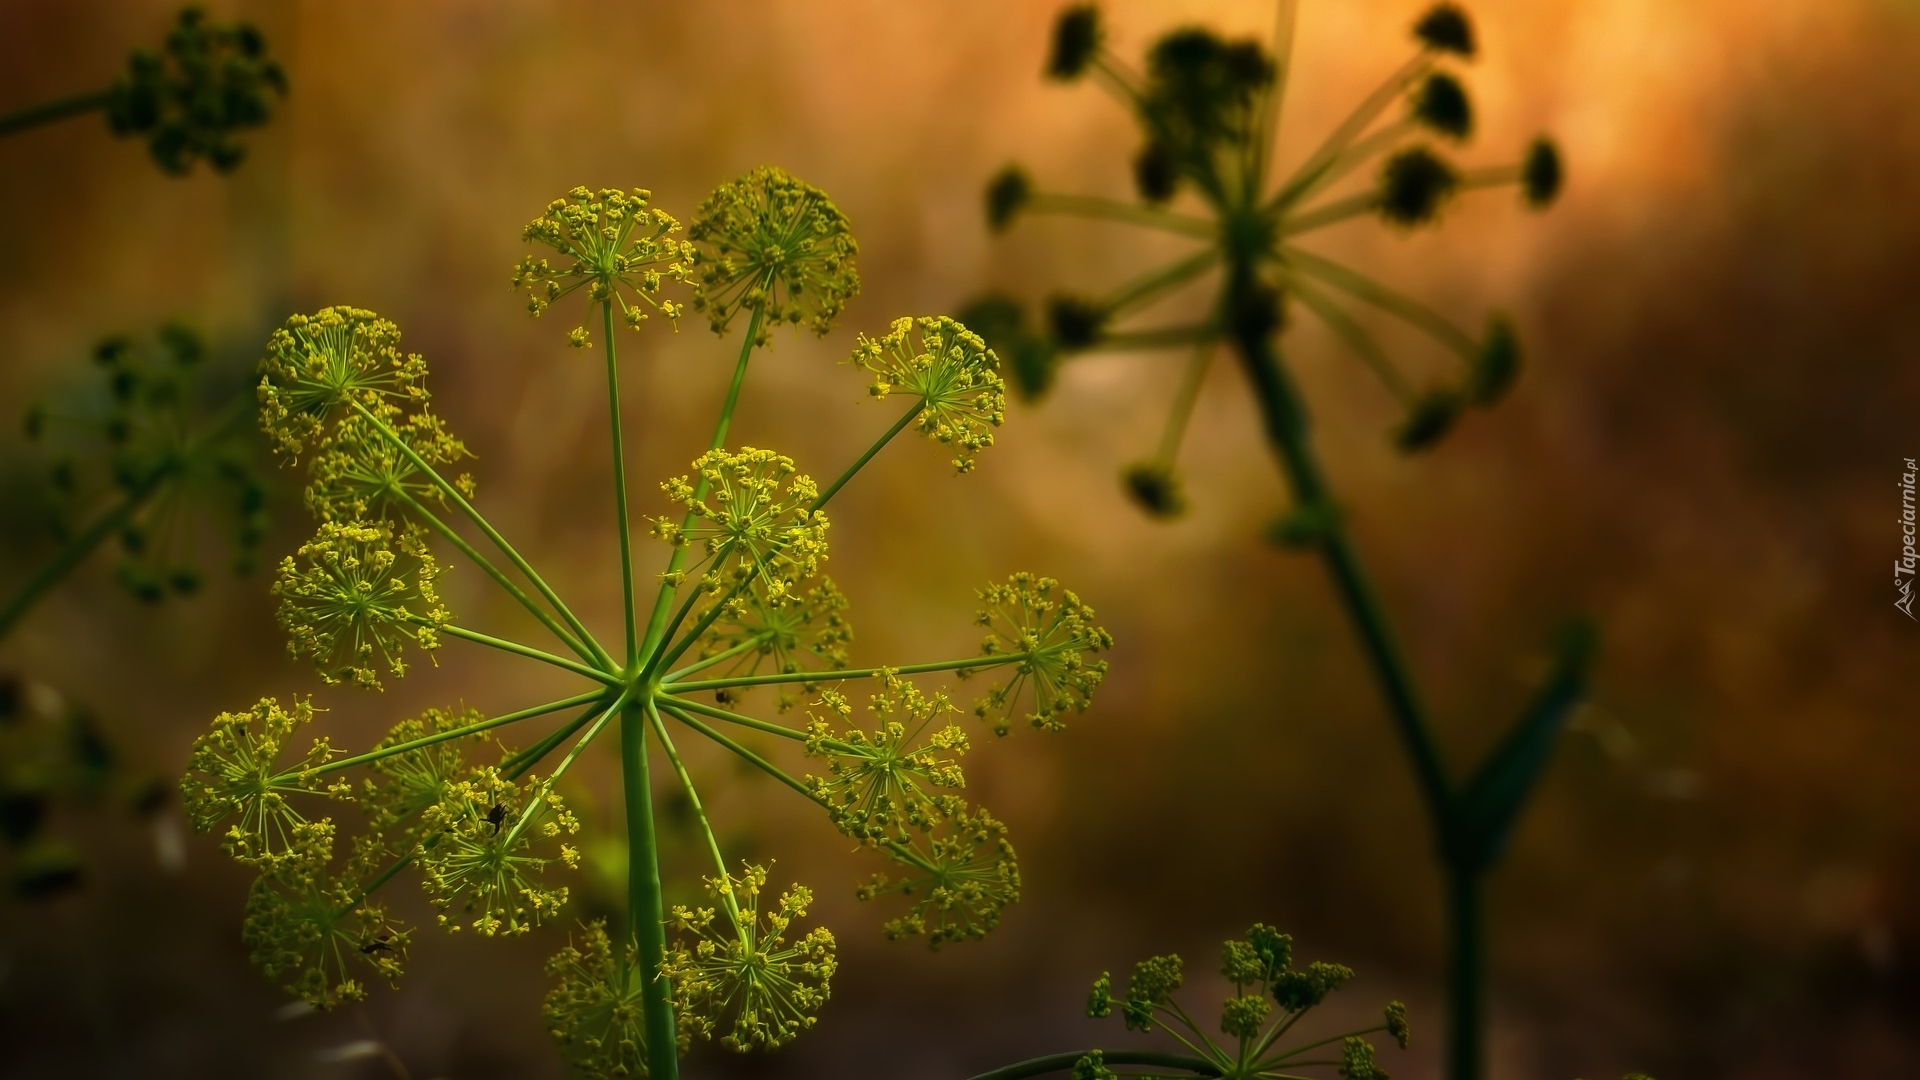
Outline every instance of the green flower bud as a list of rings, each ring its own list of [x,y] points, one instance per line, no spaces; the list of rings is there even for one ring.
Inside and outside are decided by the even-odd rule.
[[[1463,141],[1471,135],[1473,122],[1471,102],[1460,82],[1453,76],[1443,72],[1433,72],[1420,83],[1413,97],[1412,113],[1415,120],[1438,133],[1456,141]]]
[[[1439,52],[1450,52],[1466,58],[1472,58],[1476,50],[1475,40],[1470,20],[1460,8],[1448,1],[1437,4],[1418,19],[1413,28],[1413,34],[1426,48]]]
[[[1378,195],[1380,215],[1390,222],[1407,228],[1431,222],[1436,216],[1440,205],[1458,189],[1459,178],[1453,167],[1424,147],[1415,147],[1400,152],[1389,158],[1381,172]]]
[[[1535,139],[1530,145],[1522,165],[1522,184],[1525,201],[1535,209],[1544,209],[1554,201],[1563,183],[1563,168],[1559,152],[1553,141],[1543,136]]]
[[[1054,80],[1068,81],[1079,78],[1091,63],[1102,42],[1103,32],[1098,8],[1090,3],[1067,8],[1057,17],[1045,73]]]

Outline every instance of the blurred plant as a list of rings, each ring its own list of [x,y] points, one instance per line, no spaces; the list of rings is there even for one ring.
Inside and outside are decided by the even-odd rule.
[[[1077,5],[1059,16],[1046,71],[1055,80],[1090,78],[1115,95],[1137,120],[1143,137],[1133,165],[1139,202],[1045,192],[1015,166],[998,173],[985,191],[987,220],[998,231],[1023,214],[1056,213],[1138,225],[1194,242],[1199,249],[1095,299],[1060,294],[1049,301],[1045,330],[1030,326],[1018,301],[991,295],[962,312],[1010,361],[1016,385],[1029,398],[1045,393],[1062,359],[1091,352],[1183,347],[1193,352],[1156,453],[1123,472],[1127,492],[1154,517],[1176,517],[1186,505],[1174,459],[1215,350],[1224,344],[1239,360],[1295,507],[1270,530],[1279,546],[1320,554],[1347,608],[1416,772],[1448,881],[1452,946],[1448,1076],[1468,1080],[1482,1073],[1483,947],[1480,892],[1583,689],[1595,634],[1581,623],[1561,634],[1550,677],[1500,745],[1462,781],[1444,767],[1431,721],[1308,439],[1308,411],[1283,362],[1278,343],[1293,305],[1312,313],[1348,343],[1406,409],[1393,441],[1407,453],[1434,447],[1467,408],[1495,404],[1518,375],[1519,351],[1512,324],[1497,316],[1478,339],[1417,301],[1300,245],[1309,232],[1371,215],[1402,231],[1435,223],[1450,200],[1469,189],[1513,184],[1531,208],[1549,205],[1561,185],[1561,161],[1551,141],[1538,138],[1515,165],[1462,170],[1435,148],[1467,140],[1474,127],[1470,99],[1450,66],[1474,57],[1476,36],[1464,12],[1441,2],[1414,23],[1415,52],[1287,175],[1275,177],[1273,146],[1291,59],[1295,4],[1281,0],[1272,42],[1228,41],[1203,28],[1178,28],[1157,40],[1138,71],[1107,50],[1097,8]],[[1416,390],[1339,297],[1376,307],[1431,337],[1460,362],[1455,378]],[[1136,328],[1123,320],[1217,271],[1212,302],[1197,322]],[[1350,195],[1335,192],[1338,181],[1371,166],[1373,181]],[[1384,119],[1398,101],[1405,114]]]
[[[830,825],[899,868],[859,888],[862,898],[905,896],[905,912],[885,924],[888,937],[923,936],[934,947],[987,934],[1020,887],[1006,826],[962,799],[960,708],[911,679],[944,673],[992,680],[975,712],[1002,733],[1016,715],[1047,731],[1091,703],[1111,640],[1085,603],[1051,579],[1021,573],[981,590],[979,655],[906,666],[847,668],[846,600],[825,576],[829,500],[902,431],[916,427],[967,473],[1004,417],[998,361],[977,336],[947,317],[901,319],[879,340],[859,339],[851,361],[875,376],[874,397],[903,403],[898,419],[824,488],[775,451],[728,445],[729,426],[754,352],[777,319],[824,333],[858,287],[848,222],[821,191],[769,167],[723,186],[704,202],[687,242],[645,191],[573,189],[525,229],[524,239],[551,251],[519,263],[512,277],[537,317],[570,293],[585,293],[589,319],[566,335],[575,348],[604,350],[625,634],[609,648],[475,506],[472,478],[446,473],[469,455],[433,410],[424,359],[400,351],[398,329],[372,312],[339,306],[292,318],[269,340],[260,386],[261,424],[284,458],[306,461],[319,536],[282,564],[280,622],[325,678],[370,687],[406,673],[405,653],[460,641],[565,670],[586,682],[584,691],[489,718],[458,708],[403,721],[372,750],[349,756],[303,734],[315,711],[304,699],[223,714],[197,743],[181,792],[197,828],[227,827],[227,851],[260,871],[246,926],[260,966],[317,1008],[362,996],[365,977],[397,978],[409,938],[371,898],[411,865],[447,930],[510,936],[556,920],[569,895],[555,876],[581,864],[580,824],[558,790],[568,770],[604,732],[617,732],[626,823],[626,921],[616,933],[594,920],[552,960],[544,1018],[569,1061],[586,1075],[672,1077],[690,1040],[718,1032],[735,1049],[783,1044],[809,1026],[829,994],[834,940],[825,928],[800,929],[812,892],[795,884],[764,905],[765,866],[730,870],[674,736],[695,732],[822,808]],[[682,286],[720,334],[742,313],[748,322],[710,442],[688,472],[660,485],[670,507],[650,527],[669,550],[649,610],[636,592],[621,415],[617,328],[680,315]],[[650,773],[662,756],[678,781],[712,864],[712,906],[670,913],[685,938],[669,949]],[[454,549],[551,634],[557,651],[460,625],[439,598],[432,543]],[[334,851],[336,821],[316,810],[341,799],[361,802],[369,822],[348,853]],[[487,749],[504,727],[563,712],[576,714],[520,750]],[[739,711],[754,687],[773,688],[779,712],[806,701],[806,723],[785,724]],[[792,756],[823,761],[822,776],[799,774],[734,737],[783,741]],[[870,727],[855,720],[848,684],[871,679]]]
[[[121,754],[88,710],[70,702],[48,685],[0,672],[0,857],[7,897],[29,901],[51,898],[80,886],[88,875],[85,857],[75,845],[61,837],[63,815],[104,804],[155,823],[156,849],[163,863],[178,866],[178,822],[159,814],[166,802],[166,785],[157,777],[129,770]]]
[[[1388,1073],[1375,1064],[1376,1048],[1367,1036],[1386,1033],[1402,1050],[1408,1045],[1409,1028],[1405,1006],[1390,1001],[1378,1026],[1284,1047],[1283,1040],[1304,1016],[1355,976],[1349,967],[1315,961],[1302,970],[1292,968],[1292,937],[1256,923],[1244,937],[1223,943],[1220,973],[1232,989],[1222,1005],[1218,1041],[1173,998],[1184,982],[1183,960],[1176,954],[1157,956],[1135,963],[1123,997],[1116,1000],[1110,973],[1103,973],[1094,983],[1087,1002],[1087,1016],[1100,1020],[1113,1014],[1116,1004],[1127,1030],[1148,1033],[1160,1027],[1181,1050],[1095,1049],[1048,1055],[979,1074],[974,1080],[1020,1080],[1057,1073],[1070,1073],[1074,1080],[1121,1080],[1125,1078],[1191,1076],[1243,1080],[1298,1080],[1307,1070],[1332,1070],[1348,1080],[1387,1080]]]
[[[224,24],[211,21],[203,7],[191,6],[181,9],[160,50],[136,49],[129,57],[127,71],[106,88],[23,108],[0,116],[0,138],[69,117],[102,111],[114,136],[144,139],[155,163],[169,175],[186,175],[199,158],[223,174],[233,171],[244,159],[247,148],[236,139],[237,133],[266,124],[276,101],[287,93],[287,82],[279,63],[267,56],[265,40],[257,29],[247,22]]]
[[[53,531],[64,543],[57,553],[0,605],[0,638],[4,638],[45,595],[105,542],[119,541],[118,580],[137,597],[149,603],[198,591],[205,579],[201,563],[209,534],[227,536],[236,574],[253,568],[267,528],[266,489],[250,464],[249,441],[239,422],[246,414],[239,396],[207,405],[203,339],[182,324],[163,325],[151,344],[118,334],[101,340],[93,354],[104,384],[103,392],[58,409],[36,404],[23,421],[26,436],[49,451],[48,475],[54,494]]]

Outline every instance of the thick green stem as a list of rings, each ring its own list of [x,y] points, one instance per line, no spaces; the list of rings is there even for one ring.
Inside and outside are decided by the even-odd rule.
[[[1135,1065],[1183,1069],[1197,1077],[1218,1077],[1222,1074],[1216,1066],[1200,1057],[1166,1052],[1116,1049],[1101,1051],[1106,1065]],[[970,1080],[1023,1080],[1072,1070],[1076,1063],[1092,1051],[1086,1050],[1048,1055],[1005,1066],[975,1076]]]
[[[176,469],[159,469],[143,483],[129,491],[122,501],[77,536],[15,594],[0,612],[0,640],[4,639],[11,630],[50,588],[75,569],[104,540],[125,526]]]
[[[666,950],[664,914],[646,747],[646,721],[641,705],[630,701],[621,712],[621,742],[629,866],[627,915],[628,931],[637,948],[649,1069],[651,1080],[678,1080],[678,1045],[670,987],[661,972]]]
[[[35,127],[106,108],[111,99],[111,91],[97,91],[55,100],[28,107],[0,116],[0,137],[6,137]]]
[[[1341,601],[1349,613],[1388,705],[1397,731],[1413,765],[1437,833],[1450,814],[1451,790],[1413,681],[1379,599],[1339,515],[1328,515],[1330,525],[1318,544]],[[1265,431],[1297,503],[1305,508],[1331,505],[1330,493],[1308,441],[1305,407],[1280,364],[1267,332],[1234,334],[1235,343],[1258,402]],[[1248,272],[1231,287],[1245,294],[1258,287]],[[1228,302],[1236,305],[1250,303],[1250,296],[1243,295]]]
[[[625,665],[631,669],[638,653],[631,535],[623,442],[613,314],[613,300],[610,295],[602,304],[605,354],[606,359],[610,425],[616,511],[623,586],[622,602],[625,624]]]
[[[1481,900],[1482,870],[1448,866],[1449,906],[1448,1036],[1445,1075],[1451,1080],[1478,1080],[1484,1072],[1484,1040],[1485,960],[1484,923]]]

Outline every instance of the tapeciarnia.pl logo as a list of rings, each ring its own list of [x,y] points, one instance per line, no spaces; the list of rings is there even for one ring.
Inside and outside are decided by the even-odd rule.
[[[1902,507],[1901,520],[1903,535],[1902,557],[1894,562],[1895,584],[1898,595],[1894,605],[1911,619],[1917,619],[1912,608],[1915,596],[1913,579],[1916,572],[1916,517],[1915,496],[1916,460],[1907,457],[1899,488],[1902,493]]]

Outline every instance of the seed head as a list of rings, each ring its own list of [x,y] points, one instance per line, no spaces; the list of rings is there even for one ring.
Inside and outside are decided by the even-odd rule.
[[[222,24],[209,21],[203,8],[192,6],[182,9],[160,52],[140,48],[130,55],[127,71],[110,88],[107,106],[108,125],[116,136],[145,138],[155,163],[167,174],[184,176],[201,157],[220,173],[232,172],[244,160],[245,147],[233,137],[235,133],[267,123],[276,99],[285,97],[287,85],[281,65],[267,56],[265,41],[257,29],[245,22]]]
[[[1418,19],[1413,28],[1413,34],[1426,48],[1439,52],[1450,52],[1469,59],[1475,55],[1476,47],[1472,25],[1465,13],[1453,3],[1441,1]]]
[[[1031,199],[1031,183],[1024,170],[1015,165],[1008,165],[990,181],[985,193],[986,216],[991,229],[996,232],[1004,231]]]
[[[1560,155],[1553,141],[1543,136],[1538,138],[1530,145],[1522,165],[1522,184],[1525,201],[1534,208],[1543,209],[1551,204],[1557,196],[1563,181],[1563,170]]]
[[[1441,204],[1458,189],[1459,178],[1454,169],[1442,159],[1424,147],[1415,147],[1400,152],[1388,159],[1381,173],[1378,196],[1380,215],[1391,223],[1406,227],[1413,227],[1433,221]]]
[[[1060,13],[1056,21],[1046,71],[1048,76],[1057,80],[1068,81],[1079,78],[1086,70],[1100,47],[1104,35],[1097,6],[1090,4],[1072,6]]]
[[[1453,76],[1444,72],[1432,72],[1420,84],[1414,94],[1412,106],[1413,117],[1424,126],[1454,141],[1463,141],[1471,135],[1473,124],[1472,105],[1462,84]]]
[[[1140,508],[1153,518],[1169,520],[1184,516],[1189,506],[1179,476],[1171,465],[1162,461],[1150,460],[1132,464],[1122,472],[1122,481],[1126,492]]]

